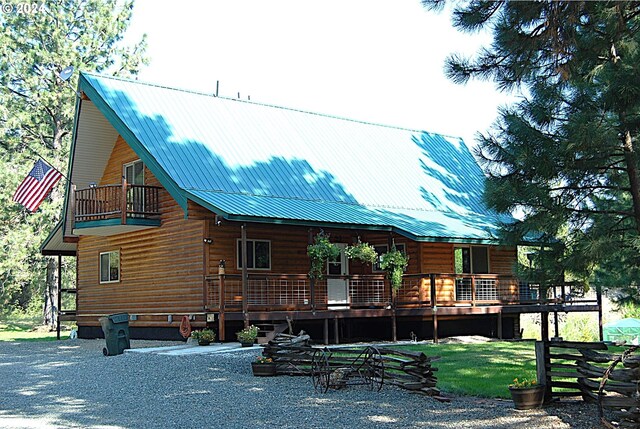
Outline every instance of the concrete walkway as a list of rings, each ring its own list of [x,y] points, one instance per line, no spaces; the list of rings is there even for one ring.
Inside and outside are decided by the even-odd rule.
[[[176,356],[183,355],[191,355],[210,354],[251,351],[255,353],[258,350],[262,350],[262,346],[258,345],[257,344],[251,347],[242,347],[239,342],[232,342],[228,343],[213,343],[208,346],[200,346],[196,344],[188,344],[172,346],[136,348],[123,350],[126,353],[145,353],[163,355],[172,355]]]

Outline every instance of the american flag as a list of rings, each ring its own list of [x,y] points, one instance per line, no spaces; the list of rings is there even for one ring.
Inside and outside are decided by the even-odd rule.
[[[13,197],[13,201],[22,205],[32,213],[36,211],[41,203],[46,197],[50,191],[61,178],[62,174],[57,170],[39,159],[35,164],[33,168],[17,189]]]

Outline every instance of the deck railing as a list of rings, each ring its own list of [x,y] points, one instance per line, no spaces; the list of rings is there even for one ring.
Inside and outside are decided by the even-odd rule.
[[[97,186],[75,191],[75,221],[79,222],[120,218],[124,220],[128,218],[153,218],[159,216],[159,187],[142,185],[130,185],[124,184]]]
[[[577,299],[570,284],[547,289],[546,295],[542,293],[539,285],[522,282],[513,276],[488,274],[478,275],[440,274],[409,274],[404,276],[402,286],[395,294],[395,304],[397,308],[406,308],[442,306],[472,306],[559,303],[567,304],[590,303],[590,301]],[[329,276],[322,280],[311,281],[306,274],[249,274],[247,281],[247,305],[250,310],[289,310],[328,309],[327,279],[346,280],[348,301],[343,305],[350,308],[383,308],[392,305],[392,297],[389,283],[383,275]],[[243,299],[242,276],[238,274],[206,276],[207,308],[211,310],[219,309],[221,305],[227,310],[233,311],[242,309]]]

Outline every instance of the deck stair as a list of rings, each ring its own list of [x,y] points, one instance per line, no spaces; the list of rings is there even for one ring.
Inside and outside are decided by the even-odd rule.
[[[272,323],[255,324],[259,329],[258,336],[257,340],[258,344],[266,344],[270,341],[274,339],[277,335],[282,333],[291,327],[287,321],[276,321]]]

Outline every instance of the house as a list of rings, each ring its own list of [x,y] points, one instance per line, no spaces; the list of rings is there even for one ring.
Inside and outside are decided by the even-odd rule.
[[[524,312],[597,311],[597,303],[564,303],[565,290],[551,303],[535,288],[516,279],[517,248],[501,245],[493,236],[500,219],[482,204],[484,176],[462,139],[165,87],[87,73],[81,73],[63,217],[41,249],[45,254],[77,254],[77,320],[80,338],[102,336],[98,317],[117,312],[129,312],[132,338],[176,338],[181,320],[186,315],[193,327],[213,326],[227,341],[245,323],[280,323],[286,320],[325,342],[346,337],[431,337],[439,334],[472,333],[513,338],[519,334],[519,315]],[[388,281],[379,267],[348,260],[344,255],[329,264],[327,278],[310,281],[307,247],[321,230],[342,248],[359,240],[372,244],[382,254],[394,246],[410,257],[402,285],[393,299]]]

